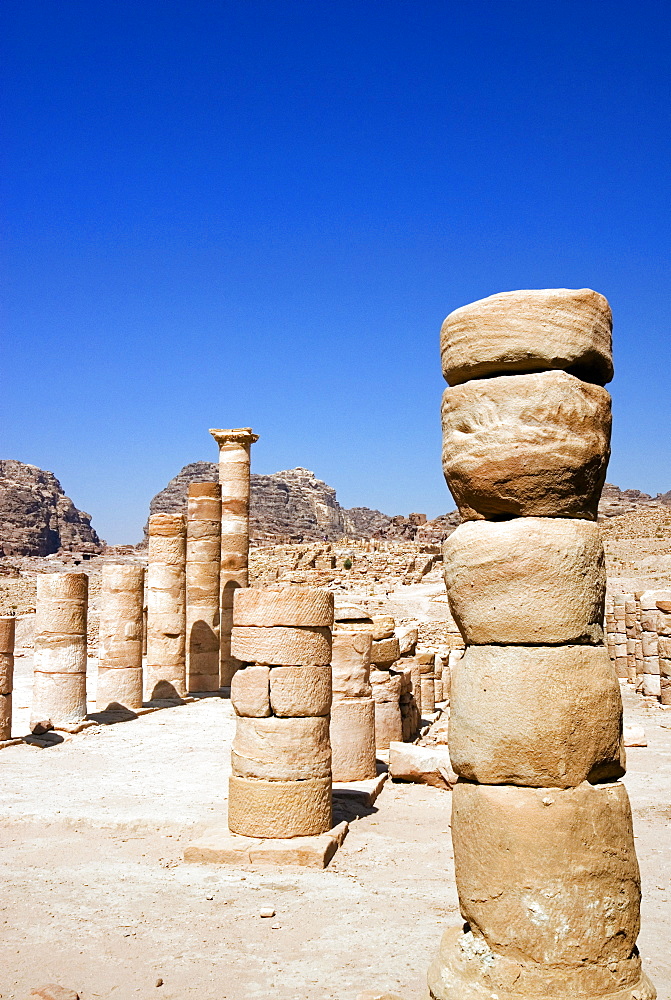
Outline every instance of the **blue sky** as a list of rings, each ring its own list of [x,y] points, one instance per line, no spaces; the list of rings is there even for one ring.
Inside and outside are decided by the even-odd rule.
[[[365,0],[194,2],[44,2],[5,0],[2,10],[4,120],[2,373],[0,454],[51,469],[108,542],[139,541],[150,497],[187,462],[217,456],[208,427],[251,425],[261,438],[253,449],[253,471],[266,473],[302,464],[335,487],[344,506],[368,505],[392,514],[417,510],[433,516],[453,506],[441,475],[439,327],[449,310],[493,292],[524,287],[592,287],[609,297],[615,316],[614,440],[609,480],[653,492],[671,490],[669,228],[671,141],[671,16],[667,2],[584,0]]]

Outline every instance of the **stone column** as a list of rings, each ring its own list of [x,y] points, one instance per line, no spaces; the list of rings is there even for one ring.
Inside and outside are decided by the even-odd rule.
[[[211,692],[219,690],[219,651],[221,520],[221,489],[218,483],[202,482],[190,484],[188,498],[186,555],[186,645],[188,690],[192,692]]]
[[[11,616],[0,616],[0,740],[11,740],[12,716],[12,698],[14,659],[15,617]]]
[[[232,748],[232,773],[229,786],[228,819],[230,832],[256,838],[286,838],[326,833],[332,826],[331,795],[332,788],[329,725],[331,702],[331,626],[333,622],[333,594],[310,588],[280,587],[264,589],[238,589],[235,593],[232,653],[243,665],[232,678],[231,698],[236,715],[236,733]]]
[[[162,513],[150,516],[148,532],[147,605],[147,696],[149,700],[181,698],[186,692],[186,662],[185,647],[186,613],[185,555],[186,551],[184,516]]]
[[[652,1000],[657,994],[642,970],[636,944],[639,927],[640,882],[627,792],[618,778],[624,773],[620,688],[603,639],[605,560],[596,516],[609,455],[610,396],[602,386],[612,377],[610,309],[604,297],[585,289],[502,293],[458,310],[446,319],[442,333],[443,372],[450,386],[443,396],[444,472],[464,521],[444,544],[445,578],[451,608],[467,646],[452,679],[449,743],[452,766],[460,778],[453,791],[452,830],[457,888],[464,925],[447,932],[428,976],[433,1000],[574,1000]]]
[[[375,704],[373,700],[370,679],[371,633],[338,629],[333,632],[332,669],[333,702],[331,709],[330,734],[332,754],[332,773],[334,781],[364,780],[376,777]]]
[[[236,588],[246,588],[248,583],[249,519],[250,485],[250,447],[259,437],[249,428],[215,429],[210,430],[219,448],[219,469],[222,511],[221,526],[220,613],[220,686],[227,689],[230,685],[232,677],[239,664],[231,653],[231,633],[233,622],[233,595]]]
[[[87,713],[86,685],[87,641],[88,576],[83,573],[38,574],[34,647],[34,671],[31,716],[31,723],[50,719],[56,726],[82,722]]]
[[[99,711],[121,707],[131,710],[142,708],[143,692],[142,651],[143,639],[144,567],[136,564],[115,564],[109,563],[102,566],[100,619],[99,628],[99,658],[97,692],[97,707]]]

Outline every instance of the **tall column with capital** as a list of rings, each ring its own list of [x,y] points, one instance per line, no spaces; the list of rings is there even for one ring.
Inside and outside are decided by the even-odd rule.
[[[231,633],[233,622],[233,594],[238,587],[248,587],[249,514],[250,492],[250,448],[259,438],[250,428],[209,430],[219,447],[219,475],[221,487],[221,519],[220,626],[220,687],[228,687],[240,662],[231,655]]]

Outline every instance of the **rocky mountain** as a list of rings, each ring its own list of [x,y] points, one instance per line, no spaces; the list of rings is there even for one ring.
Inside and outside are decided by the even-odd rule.
[[[654,498],[648,494],[636,489],[629,489],[623,490],[614,484],[606,483],[603,488],[602,495],[599,505],[599,518],[608,518],[620,516],[642,508],[655,508],[660,506],[671,506],[671,493],[659,494]]]
[[[251,474],[250,525],[252,538],[281,538],[292,541],[335,540],[345,537],[361,537],[412,538],[425,520],[422,515],[399,516],[393,517],[365,507],[346,509],[340,506],[334,489],[316,477],[312,471],[300,467],[267,475]],[[197,462],[186,465],[150,503],[150,514],[161,512],[185,511],[189,483],[197,481],[218,481],[218,468],[215,463]]]
[[[91,515],[77,509],[70,498],[65,495],[60,483],[52,473],[15,460],[0,460],[0,555],[35,556],[47,556],[60,550],[94,554],[102,552],[103,544],[90,524]]]

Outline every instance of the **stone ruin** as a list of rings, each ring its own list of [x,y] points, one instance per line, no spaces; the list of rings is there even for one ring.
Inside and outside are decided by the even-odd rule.
[[[575,997],[650,1000],[657,995],[642,969],[636,943],[639,927],[640,882],[627,792],[619,780],[625,769],[619,684],[603,640],[605,585],[604,553],[595,520],[609,456],[610,396],[602,386],[612,378],[611,315],[607,300],[591,290],[557,290],[501,293],[457,310],[446,318],[440,335],[443,373],[449,386],[443,397],[443,469],[465,523],[444,543],[445,579],[451,606],[467,645],[452,682],[449,742],[452,765],[459,779],[453,790],[452,832],[457,888],[464,925],[447,931],[428,975],[433,1000]]]
[[[581,997],[587,1000],[655,1000],[635,946],[639,928],[640,882],[627,792],[620,780],[625,771],[619,674],[649,696],[671,704],[671,593],[654,591],[606,598],[605,559],[596,517],[610,452],[611,315],[606,299],[589,289],[506,292],[459,309],[447,317],[442,329],[444,473],[463,520],[443,546],[444,577],[454,626],[444,649],[421,648],[416,631],[355,604],[336,604],[331,592],[310,586],[310,578],[249,588],[250,447],[257,437],[249,428],[211,431],[220,449],[219,481],[190,484],[186,514],[154,513],[148,525],[148,567],[107,563],[102,573],[97,710],[140,711],[145,696],[156,707],[196,693],[229,693],[236,716],[228,806],[228,841],[187,847],[186,860],[327,862],[345,833],[333,825],[332,782],[370,782],[377,778],[378,760],[400,743],[417,741],[424,720],[449,701],[449,746],[455,876],[464,925],[446,931],[428,977],[432,1000],[507,1000]],[[84,573],[52,573],[38,576],[32,721],[71,728],[86,720],[87,577]],[[10,738],[14,619],[0,620],[0,740]],[[316,574],[335,565],[332,554],[316,547],[305,570]],[[405,572],[422,579],[427,569],[413,563]]]

